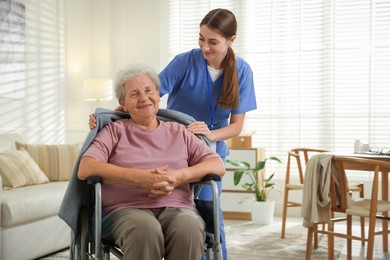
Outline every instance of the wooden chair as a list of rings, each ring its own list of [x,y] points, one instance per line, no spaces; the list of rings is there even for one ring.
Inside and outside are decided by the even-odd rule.
[[[331,211],[334,213],[344,213],[345,216],[338,218],[332,218],[327,230],[318,230],[317,233],[328,235],[328,259],[334,259],[334,236],[347,239],[347,259],[352,259],[352,240],[367,241],[366,259],[370,260],[373,259],[374,235],[383,235],[383,249],[387,252],[388,231],[388,212],[390,209],[390,201],[383,201],[378,199],[378,179],[380,173],[387,175],[390,170],[390,162],[356,157],[337,156],[333,156],[332,163],[336,169],[332,172],[330,189],[331,199]],[[348,182],[346,173],[346,169],[362,170],[374,173],[372,184],[372,190],[370,198],[361,198],[354,200],[350,195],[348,188]],[[364,235],[358,236],[352,234],[352,216],[355,216],[368,218],[369,223],[367,239]],[[311,259],[312,247],[312,240],[315,228],[318,223],[314,223],[313,227],[308,228],[306,259]],[[345,233],[335,232],[334,223],[343,220],[347,220],[347,229]],[[383,228],[379,231],[375,230],[376,219],[382,219],[383,223]],[[384,189],[387,188],[387,180]]]
[[[282,213],[282,221],[281,238],[283,239],[285,236],[285,230],[287,215],[287,209],[290,207],[301,207],[301,201],[292,201],[289,197],[289,191],[303,191],[304,175],[305,169],[308,162],[311,157],[315,154],[329,152],[325,150],[308,148],[296,148],[288,151],[288,156],[285,179],[284,198]],[[359,196],[362,197],[364,196],[364,187],[362,183],[358,183],[360,184],[352,185],[348,188],[352,192],[359,192]],[[299,182],[291,182],[292,165],[296,166],[298,171]],[[364,219],[362,219],[362,234],[364,234]],[[315,236],[314,247],[317,248],[317,236]]]
[[[304,175],[305,167],[307,164],[311,155],[317,153],[328,152],[324,150],[305,148],[296,148],[288,151],[288,155],[285,180],[284,197],[282,215],[282,223],[281,238],[285,238],[285,228],[287,216],[287,207],[301,207],[301,200],[300,202],[289,200],[289,191],[303,191]],[[298,172],[299,182],[294,183],[290,182],[292,166],[292,163],[296,165]]]

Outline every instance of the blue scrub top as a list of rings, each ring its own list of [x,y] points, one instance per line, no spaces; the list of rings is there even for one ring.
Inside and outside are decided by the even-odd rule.
[[[216,105],[221,89],[223,80],[223,73],[213,83],[208,72],[207,65],[201,49],[197,48],[187,52],[177,55],[165,68],[159,75],[161,83],[160,90],[160,97],[169,93],[167,108],[183,112],[192,116],[198,121],[203,121],[208,125],[210,130],[221,128],[227,126],[230,114],[242,114],[257,108],[253,79],[253,73],[249,65],[241,58],[237,57],[237,65],[239,84],[240,101],[237,109],[227,109]],[[225,141],[217,141],[217,153],[223,158],[227,156],[229,152]],[[211,93],[212,111],[216,107],[213,126],[211,128],[211,119],[210,102],[208,86],[209,81],[211,85]]]

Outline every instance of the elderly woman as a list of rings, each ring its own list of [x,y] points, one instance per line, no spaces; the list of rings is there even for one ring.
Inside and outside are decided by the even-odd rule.
[[[164,122],[157,119],[160,98],[159,93],[159,80],[157,74],[151,68],[141,65],[130,65],[118,72],[115,87],[116,96],[119,102],[130,115],[131,119],[118,120],[105,126],[98,134],[81,159],[78,174],[79,179],[83,180],[91,176],[101,176],[103,183],[103,236],[112,240],[121,247],[125,259],[193,259],[199,260],[203,254],[204,232],[204,223],[195,208],[189,183],[201,180],[206,174],[211,172],[223,176],[225,171],[223,163],[218,155],[201,140],[187,130],[183,125],[173,122]]]

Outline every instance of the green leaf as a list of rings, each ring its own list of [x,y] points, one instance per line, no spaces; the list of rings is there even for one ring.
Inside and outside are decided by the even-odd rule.
[[[234,185],[238,185],[240,182],[242,177],[245,172],[245,170],[236,170],[234,173]]]
[[[270,180],[274,177],[275,173],[271,174],[267,179],[263,180],[266,182],[272,181]]]
[[[268,183],[263,187],[266,188],[270,188],[276,185],[276,183]]]
[[[258,171],[264,169],[266,162],[266,160],[262,161],[257,162],[256,166],[255,171]]]
[[[252,183],[244,183],[246,184],[242,184],[241,186],[248,191],[254,191],[255,189],[255,185]]]
[[[228,163],[229,163],[234,166],[246,169],[250,169],[250,164],[246,162],[242,161],[228,160],[225,161]]]
[[[272,157],[269,157],[269,159],[276,161],[280,163],[282,163],[282,161],[278,158],[274,156],[270,156]]]

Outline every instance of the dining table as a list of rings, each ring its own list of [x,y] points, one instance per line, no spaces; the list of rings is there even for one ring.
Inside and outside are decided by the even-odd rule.
[[[337,153],[332,153],[332,154],[340,156],[356,157],[377,160],[386,161],[390,161],[390,155],[386,154],[380,154],[367,152],[361,153]],[[388,180],[389,178],[388,173],[389,175],[389,170],[383,170],[381,176],[381,188],[382,200],[385,201],[389,201]],[[368,170],[366,169],[360,165],[355,164],[352,162],[346,162],[343,167],[347,170]],[[388,236],[384,235],[382,240],[383,244],[383,249],[384,251],[388,251]],[[382,226],[383,230],[388,230],[388,222],[386,221],[382,221]],[[388,212],[383,212],[384,216],[388,216]]]

